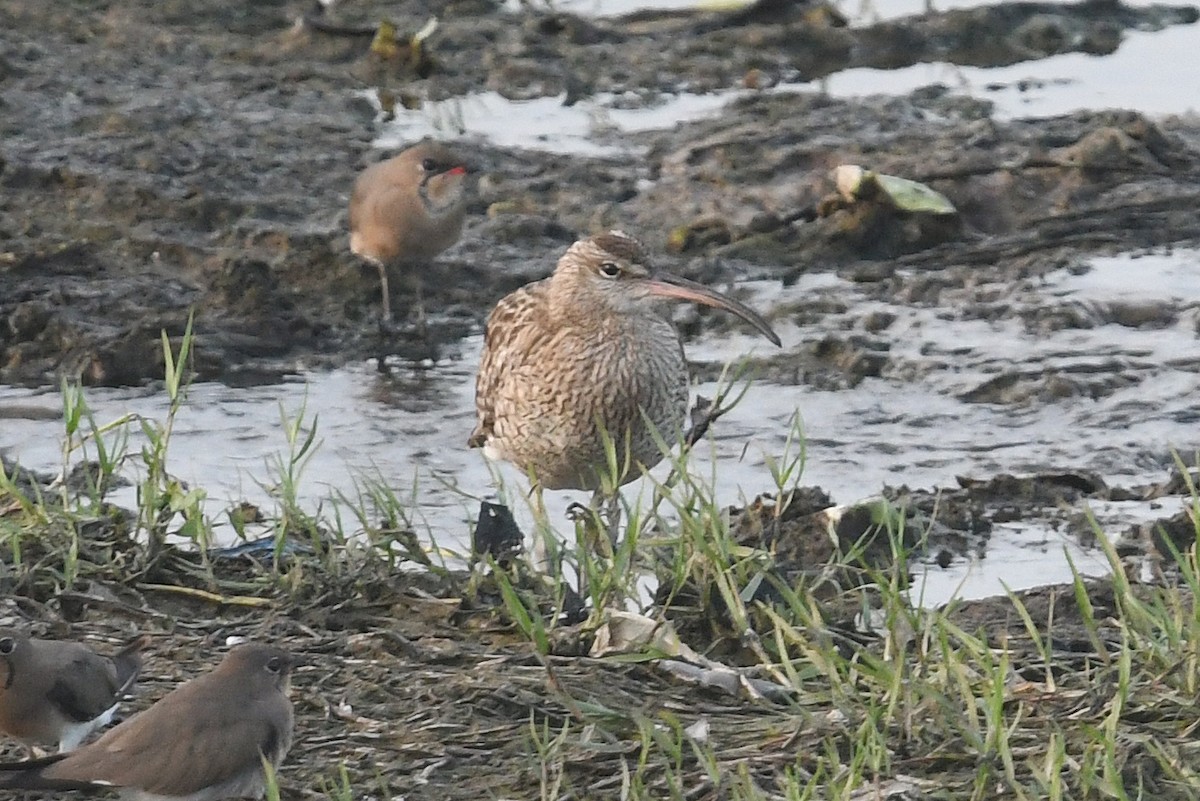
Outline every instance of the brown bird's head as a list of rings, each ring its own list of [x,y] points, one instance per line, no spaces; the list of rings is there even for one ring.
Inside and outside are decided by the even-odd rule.
[[[217,672],[237,674],[252,687],[264,689],[274,688],[286,693],[290,686],[290,678],[293,670],[301,661],[298,657],[276,647],[258,643],[244,643],[232,649],[217,668]]]
[[[466,162],[447,146],[431,141],[424,141],[405,150],[396,157],[400,181],[416,187],[418,193],[431,209],[438,211],[448,208],[460,202],[464,194],[467,171]]]
[[[552,279],[553,283],[570,295],[574,304],[593,308],[600,306],[617,315],[633,315],[652,310],[664,299],[684,300],[717,308],[733,313],[749,323],[777,346],[781,344],[777,335],[763,318],[743,304],[701,284],[668,272],[652,268],[645,250],[639,241],[623,232],[614,230],[576,241],[559,261]]]

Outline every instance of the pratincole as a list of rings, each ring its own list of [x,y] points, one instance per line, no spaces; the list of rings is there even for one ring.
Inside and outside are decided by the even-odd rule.
[[[390,322],[392,316],[389,276],[389,268],[399,267],[408,270],[416,291],[418,320],[424,320],[420,276],[410,271],[427,265],[460,238],[466,211],[466,164],[453,150],[437,142],[424,141],[405,150],[393,158],[368,166],[357,178],[349,205],[350,247],[353,252],[378,268],[381,281],[383,317]]]
[[[22,741],[32,750],[35,746],[56,744],[61,753],[77,747],[94,732],[108,725],[114,719],[119,703],[135,682],[142,667],[141,651],[149,644],[149,636],[139,635],[110,657],[96,653],[80,642],[36,639],[16,630],[0,630],[0,730]]]
[[[214,671],[186,682],[141,713],[131,717],[96,740],[73,752],[24,762],[0,764],[0,789],[53,790],[117,789],[126,801],[218,801],[262,796],[268,783],[266,763],[276,769],[291,746],[294,728],[293,709],[287,696],[291,673],[298,660],[286,652],[267,645],[250,643],[234,647]]]

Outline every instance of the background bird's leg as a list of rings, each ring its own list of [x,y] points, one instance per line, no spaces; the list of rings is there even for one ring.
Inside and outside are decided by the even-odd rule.
[[[382,309],[384,322],[390,322],[392,318],[390,296],[390,287],[386,263],[377,260],[376,265],[380,274],[382,297]]]

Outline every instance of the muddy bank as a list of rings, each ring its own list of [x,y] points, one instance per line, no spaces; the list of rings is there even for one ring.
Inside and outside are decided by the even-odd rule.
[[[166,553],[147,574],[103,551],[128,539],[119,521],[82,528],[78,580],[64,587],[52,579],[66,564],[64,550],[26,550],[26,565],[1,576],[0,625],[24,626],[44,636],[79,638],[105,653],[137,631],[152,635],[144,672],[126,715],[144,708],[183,681],[212,669],[234,637],[269,641],[306,657],[295,677],[296,742],[279,775],[283,799],[325,798],[347,781],[355,798],[470,799],[481,797],[542,798],[554,787],[556,797],[613,798],[631,772],[652,798],[682,784],[695,798],[737,798],[741,780],[776,795],[800,772],[802,781],[821,785],[829,748],[855,754],[861,726],[875,720],[877,700],[843,697],[831,689],[819,648],[862,667],[900,659],[911,660],[916,686],[934,658],[910,630],[868,631],[844,611],[860,598],[847,583],[835,594],[801,578],[796,584],[822,622],[808,648],[796,643],[795,686],[777,700],[699,686],[668,674],[657,660],[596,659],[585,656],[595,632],[584,626],[555,626],[550,654],[539,655],[506,613],[492,578],[454,573],[402,572],[383,554],[354,549],[284,557],[274,569],[264,555],[214,558],[212,573],[193,555]],[[976,647],[1003,651],[1010,676],[1007,704],[1017,708],[1008,736],[1040,759],[1018,759],[1013,782],[1034,781],[1048,731],[1065,738],[1071,751],[1110,715],[1104,688],[1122,671],[1111,654],[1131,632],[1120,616],[1127,592],[1103,581],[1087,583],[1084,596],[1067,587],[1050,587],[1016,595],[1027,619],[1007,597],[962,605],[950,612],[942,649]],[[885,724],[879,740],[889,762],[871,781],[908,781],[951,797],[966,797],[984,749],[931,713],[930,723]],[[1165,677],[1132,682],[1112,749],[1112,760],[1155,781],[1154,763],[1144,750],[1190,743],[1195,699],[1164,687]],[[1044,509],[1113,493],[1093,476],[1062,474],[1019,479],[1004,477],[947,494],[947,526],[957,529],[964,513],[993,513],[1007,501]],[[666,611],[693,647],[743,669],[746,677],[770,683],[780,674],[756,662],[747,631],[730,631],[718,607],[707,610],[705,628],[688,619],[681,594]],[[743,541],[773,550],[786,561],[785,539],[812,557],[828,534],[797,523],[823,501],[818,490],[805,490],[768,541],[753,537],[748,519],[739,524]],[[670,738],[684,729],[715,756],[717,772],[693,750],[674,760]],[[861,571],[863,562],[823,554],[827,567]],[[1145,585],[1133,593],[1156,604],[1165,591]],[[757,635],[770,646],[772,626],[756,616]],[[1181,476],[1156,490],[1177,493],[1186,483]],[[929,495],[911,504],[917,517],[935,500]],[[4,742],[3,755],[16,758],[16,749]],[[886,560],[870,559],[886,572]],[[537,598],[533,584],[521,590]]]
[[[343,233],[347,192],[357,170],[375,157],[376,111],[360,92],[382,90],[403,104],[492,88],[514,98],[567,91],[569,101],[598,92],[631,92],[630,103],[652,103],[661,93],[773,84],[853,66],[892,66],[925,59],[996,65],[1068,51],[1108,52],[1124,30],[1193,22],[1192,7],[1133,10],[1109,2],[1070,6],[1029,4],[935,14],[863,28],[842,27],[835,15],[760,4],[733,14],[646,14],[600,21],[548,13],[511,14],[484,2],[441,4],[427,64],[371,56],[368,37],[332,35],[296,23],[304,4],[47,6],[11,3],[0,9],[0,187],[0,381],[43,384],[62,374],[99,384],[135,384],[158,373],[159,331],[180,335],[189,309],[196,308],[200,376],[252,382],[306,365],[338,364],[386,351],[418,356],[448,351],[465,332],[476,330],[494,298],[545,271],[576,233],[617,224],[681,255],[685,272],[711,280],[755,276],[790,281],[803,271],[839,269],[888,293],[925,291],[913,281],[963,287],[980,274],[1020,277],[1083,254],[1200,239],[1194,214],[1198,132],[1193,121],[1151,122],[1131,113],[1086,113],[1045,121],[997,123],[984,104],[930,89],[902,98],[846,102],[809,95],[764,94],[732,105],[719,119],[641,137],[630,159],[591,159],[477,147],[483,173],[465,239],[441,260],[429,307],[437,310],[428,343],[410,331],[381,342],[376,283],[350,256]],[[962,225],[938,231],[858,210],[816,218],[831,166],[849,161],[932,183],[959,207]],[[330,22],[351,28],[378,19],[379,7],[358,4],[335,10]],[[412,4],[386,8],[402,29],[420,27],[429,11]],[[920,278],[892,279],[896,267],[911,268]],[[976,47],[982,28],[995,34]]]
[[[729,510],[731,537],[740,545],[771,555],[757,577],[754,599],[766,605],[778,605],[787,592],[797,592],[819,604],[824,625],[845,633],[862,632],[864,610],[879,606],[879,581],[888,577],[911,589],[918,604],[928,575],[965,563],[981,563],[983,572],[1007,582],[1023,580],[1018,569],[1003,564],[1026,546],[1043,553],[1046,561],[1059,561],[1064,540],[1088,550],[1099,549],[1098,531],[1106,537],[1122,570],[1149,583],[1179,580],[1174,553],[1186,553],[1196,540],[1196,525],[1189,511],[1199,473],[1168,471],[1161,482],[1123,487],[1089,471],[1064,470],[1032,475],[960,476],[956,486],[917,490],[906,486],[884,487],[877,497],[840,506],[819,487],[802,487],[783,495],[760,495],[747,507]],[[693,582],[682,588],[673,585],[669,574],[661,574],[657,602],[686,641],[703,643],[706,655],[738,662],[755,659],[719,594]],[[1016,625],[1004,597],[953,604],[955,618],[971,629],[981,628],[994,637]],[[1040,545],[1005,543],[1015,529],[1044,533]],[[1053,586],[1020,592],[1022,598],[1040,599],[1070,590]],[[1074,623],[1060,618],[1058,635],[1070,639],[1083,636]],[[771,629],[769,614],[751,622],[763,632]],[[896,564],[897,550],[905,553],[906,563]],[[1075,565],[1081,576],[1089,575],[1082,566]],[[1146,512],[1127,515],[1141,506]]]

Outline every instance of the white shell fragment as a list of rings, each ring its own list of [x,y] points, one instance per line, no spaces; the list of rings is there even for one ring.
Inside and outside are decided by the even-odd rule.
[[[436,17],[431,17],[422,28],[413,35],[412,39],[414,43],[420,43],[431,36],[438,29],[438,21]]]

